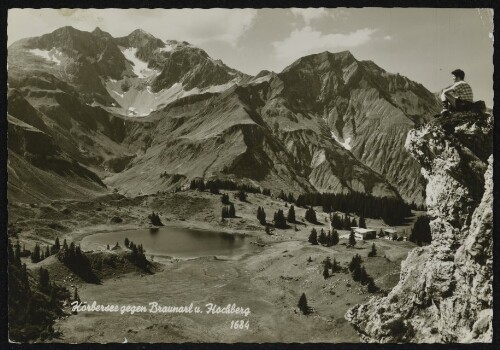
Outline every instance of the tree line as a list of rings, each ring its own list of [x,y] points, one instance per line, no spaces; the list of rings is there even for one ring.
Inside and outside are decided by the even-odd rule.
[[[329,212],[337,211],[349,213],[355,213],[359,216],[374,218],[381,218],[389,225],[397,225],[402,223],[405,218],[411,215],[411,206],[401,199],[395,198],[382,197],[382,198],[358,192],[354,192],[347,194],[321,193],[309,193],[299,195],[294,202],[297,206],[303,207],[312,206],[321,206],[324,212]]]

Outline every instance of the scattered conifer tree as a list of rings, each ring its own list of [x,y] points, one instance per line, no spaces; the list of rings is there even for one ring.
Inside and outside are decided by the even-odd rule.
[[[378,287],[376,286],[374,281],[373,278],[370,277],[367,284],[367,289],[369,293],[376,293],[378,291]]]
[[[323,229],[323,227],[320,231],[319,237],[318,238],[318,242],[322,245],[326,244],[327,242],[327,237]]]
[[[361,266],[361,270],[359,282],[360,280],[361,284],[366,285],[368,283],[369,277],[369,276],[366,271],[364,266]]]
[[[223,194],[221,197],[221,202],[226,205],[229,205],[230,203],[229,195],[227,194]]]
[[[376,256],[377,252],[375,245],[375,243],[373,243],[372,246],[371,250],[368,254],[368,257],[372,257]]]
[[[330,276],[329,272],[329,268],[326,265],[326,263],[323,270],[323,275],[324,279],[326,279]]]
[[[362,269],[360,265],[358,263],[358,266],[357,264],[352,272],[352,277],[354,281],[360,281],[361,279],[362,273]]]
[[[330,257],[327,256],[324,260],[323,263],[324,267],[328,268],[329,269],[331,268],[331,264],[332,264]]]
[[[243,202],[245,202],[247,198],[247,197],[246,193],[242,190],[240,190],[237,194],[238,199]]]
[[[295,223],[296,219],[294,207],[295,206],[291,205],[288,211],[287,220],[287,221],[291,223]]]
[[[331,268],[332,269],[332,273],[336,272],[340,270],[340,266],[337,262],[335,258],[334,257]]]
[[[286,220],[284,215],[283,210],[279,209],[278,212],[275,212],[274,217],[274,224],[276,228],[279,228],[284,229],[287,227]]]
[[[257,218],[262,226],[266,224],[266,215],[264,210],[265,209],[259,206],[257,212]]]
[[[312,207],[310,207],[306,210],[305,217],[305,218],[308,222],[313,223],[317,223],[316,213]]]
[[[40,247],[37,242],[31,255],[31,261],[32,263],[36,263],[40,261],[41,259],[41,254]]]
[[[236,217],[236,213],[235,208],[233,203],[231,203],[229,207],[228,214],[230,218],[234,218]]]
[[[39,285],[41,290],[44,291],[49,291],[50,289],[50,278],[48,270],[43,268],[44,267],[40,267],[39,272]]]
[[[315,228],[312,228],[311,232],[308,239],[309,243],[311,243],[313,245],[318,245],[317,232]]]
[[[221,212],[221,218],[224,223],[224,221],[225,219],[229,217],[229,211],[227,206],[223,206]]]
[[[308,306],[307,299],[305,293],[302,293],[298,303],[298,307],[302,312],[304,315],[308,315],[310,312],[310,307]]]
[[[60,238],[56,237],[54,245],[51,248],[51,254],[54,254],[60,251],[61,248],[59,239]]]
[[[352,229],[349,236],[349,246],[354,247],[356,245],[356,241],[354,232]]]
[[[352,259],[348,267],[350,272],[354,271],[355,268],[361,264],[362,260],[358,253],[352,258]]]
[[[332,236],[331,241],[332,245],[337,245],[339,242],[339,236],[337,230],[333,229],[332,234]]]
[[[155,226],[164,226],[158,214],[153,211],[148,217],[150,221],[151,224]]]

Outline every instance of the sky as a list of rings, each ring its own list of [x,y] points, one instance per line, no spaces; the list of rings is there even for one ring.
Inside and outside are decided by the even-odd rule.
[[[451,70],[459,68],[465,71],[465,79],[473,88],[475,100],[484,100],[488,106],[493,106],[493,9],[345,8],[293,8],[288,9],[57,9],[10,9],[8,15],[8,45],[22,38],[42,35],[63,26],[69,25],[81,30],[90,31],[98,26],[115,37],[124,36],[136,29],[140,28],[163,40],[171,39],[188,42],[203,49],[213,58],[220,59],[229,66],[253,76],[263,69],[279,72],[302,56],[326,51],[335,52],[349,50],[359,60],[371,60],[388,72],[400,74],[422,84],[433,93],[452,84]]]

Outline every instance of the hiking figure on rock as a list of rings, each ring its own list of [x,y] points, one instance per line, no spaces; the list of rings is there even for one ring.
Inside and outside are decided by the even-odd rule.
[[[451,72],[453,78],[454,84],[442,90],[440,97],[442,103],[443,109],[440,114],[443,116],[449,115],[451,111],[466,111],[472,109],[473,101],[473,94],[472,89],[468,83],[464,81],[465,73],[461,69],[457,69]]]

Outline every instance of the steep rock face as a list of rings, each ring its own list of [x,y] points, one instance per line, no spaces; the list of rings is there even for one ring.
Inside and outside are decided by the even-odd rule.
[[[89,106],[81,102],[74,90],[68,86],[64,91],[57,86],[61,82],[52,76],[53,81],[46,80],[44,87],[15,89],[8,89],[8,111],[10,115],[44,132],[51,137],[62,150],[77,161],[96,170],[100,168],[102,162],[128,153],[128,149],[120,144],[133,121],[112,115],[101,108]],[[17,134],[9,135],[13,140]]]
[[[428,182],[426,202],[431,220],[432,242],[429,246],[414,249],[402,264],[400,282],[386,297],[371,299],[367,304],[355,306],[345,315],[366,341],[387,342],[413,341],[418,342],[492,342],[492,332],[493,225],[492,206],[493,201],[492,146],[492,117],[473,114],[457,114],[450,118],[434,122],[410,132],[406,144],[407,149],[423,165],[422,173]]]
[[[95,173],[73,160],[59,148],[50,135],[8,114],[8,148],[9,152],[7,162],[8,176],[8,201],[18,201],[30,203],[62,198],[74,198],[83,199],[106,191],[106,187]]]
[[[271,77],[272,95],[270,102],[264,109],[269,111],[268,115],[272,117],[280,115],[303,122],[301,117],[323,119],[323,133],[333,139],[349,151],[364,164],[386,177],[389,183],[396,188],[406,201],[422,204],[424,199],[424,181],[420,173],[420,166],[403,147],[407,133],[416,125],[428,119],[440,110],[435,96],[419,84],[397,74],[388,73],[370,61],[359,61],[348,51],[336,53],[326,52],[301,58],[277,75]]]

